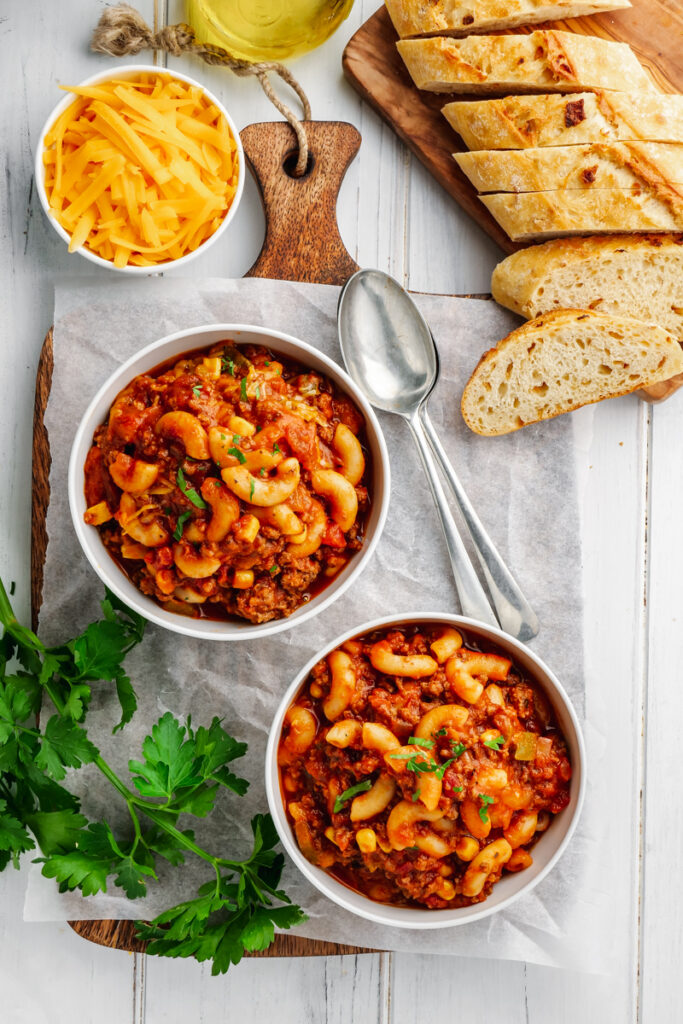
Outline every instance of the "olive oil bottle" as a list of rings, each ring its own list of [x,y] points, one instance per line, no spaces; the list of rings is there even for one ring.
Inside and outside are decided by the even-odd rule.
[[[187,0],[188,19],[200,41],[220,45],[236,56],[252,61],[283,60],[300,55],[320,45],[331,35],[350,12],[354,0]]]

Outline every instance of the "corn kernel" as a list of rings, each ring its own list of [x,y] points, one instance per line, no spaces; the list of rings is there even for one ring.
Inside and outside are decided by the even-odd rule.
[[[372,828],[361,828],[356,834],[356,841],[359,848],[362,853],[374,853],[377,847],[377,839],[376,834]]]
[[[452,900],[455,896],[457,894],[454,886],[449,880],[444,880],[439,887],[438,893],[444,900]]]
[[[450,865],[442,864],[439,869],[439,874],[443,877],[447,877],[453,874],[453,869]]]
[[[312,683],[309,688],[309,692],[311,697],[315,699],[319,699],[323,694],[323,690],[320,685],[316,683]]]
[[[237,570],[234,574],[233,584],[232,584],[235,589],[248,589],[254,585],[254,574],[252,570]]]
[[[332,826],[328,826],[324,832],[325,837],[330,841],[336,845],[338,845],[335,835],[335,830]]]

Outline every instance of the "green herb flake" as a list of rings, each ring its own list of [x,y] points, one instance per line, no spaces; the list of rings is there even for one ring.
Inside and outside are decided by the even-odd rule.
[[[452,790],[453,793],[459,793],[463,791],[463,786],[457,786],[459,787],[454,787]]]
[[[259,476],[263,478],[266,474],[266,471],[264,467],[262,467],[259,471]]]
[[[506,739],[501,735],[493,739],[484,741],[484,745],[490,749],[494,750],[499,751],[504,744]]]
[[[444,775],[447,769],[457,758],[450,758],[439,766],[435,772],[436,776],[439,780],[443,780]]]
[[[419,799],[421,795],[421,791],[422,790],[418,789],[413,793],[411,800],[412,798],[412,802],[417,802]]]
[[[173,532],[173,537],[176,541],[180,541],[182,537],[183,529],[185,522],[190,518],[192,513],[188,510],[178,517],[176,526]]]
[[[192,504],[201,509],[206,509],[207,505],[199,495],[195,488],[187,484],[181,465],[179,466],[177,472],[176,480],[179,488]]]
[[[434,733],[435,738],[436,737],[445,737],[447,734],[447,730],[444,726]]]
[[[342,809],[345,803],[360,793],[365,792],[371,789],[373,784],[372,779],[367,779],[349,788],[343,792],[336,798],[333,809],[334,813],[339,813]]]
[[[271,575],[275,575],[278,571],[278,567],[279,566],[275,565],[268,570]]]
[[[451,741],[451,747],[453,754],[455,758],[460,757],[464,753],[467,748],[465,744],[461,742]]]
[[[231,447],[228,449],[228,453],[236,458],[240,464],[244,464],[247,460],[245,454],[235,447]]]
[[[281,448],[279,446],[277,442],[273,444],[273,454],[282,454]]]
[[[407,741],[409,745],[413,745],[428,749],[434,748],[434,741],[414,736],[410,736]]]
[[[222,370],[227,373],[234,378],[235,365],[233,360],[224,356],[221,360]]]
[[[193,386],[192,391],[196,398],[200,398],[199,397],[202,391],[203,385],[199,384],[200,385]]]
[[[256,398],[259,399],[261,398],[261,393],[259,385],[257,384],[254,389]]]
[[[250,484],[250,502],[252,498],[253,499],[255,488],[255,482],[252,477]]]
[[[222,481],[218,479],[214,479],[213,482],[214,486],[217,487],[221,487],[222,483]]]
[[[240,385],[240,395],[242,402],[248,402],[247,387],[246,377],[242,377]]]
[[[495,803],[494,798],[485,794],[479,794],[481,805],[478,812],[481,820],[484,824],[489,824],[488,807],[489,805]]]
[[[264,364],[266,367],[270,366],[270,361],[268,360],[266,360]]]
[[[235,445],[239,445],[241,441],[241,435],[237,434],[233,434],[232,440]]]

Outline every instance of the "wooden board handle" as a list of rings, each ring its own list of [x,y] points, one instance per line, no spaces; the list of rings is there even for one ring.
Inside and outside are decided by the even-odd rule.
[[[283,122],[269,122],[249,125],[240,133],[249,166],[260,189],[266,220],[266,235],[261,253],[246,276],[342,285],[359,268],[342,243],[337,224],[336,207],[338,193],[347,168],[359,149],[361,136],[351,124],[340,122],[311,122],[304,123],[309,145],[309,168],[302,177],[296,178],[290,173],[296,158],[295,138],[289,125]]]

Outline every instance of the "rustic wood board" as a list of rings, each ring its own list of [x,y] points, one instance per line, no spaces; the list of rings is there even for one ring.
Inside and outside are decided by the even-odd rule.
[[[390,125],[410,149],[461,207],[509,254],[525,246],[512,242],[480,201],[475,189],[453,160],[452,153],[466,151],[466,146],[440,113],[446,103],[459,98],[457,94],[437,94],[420,91],[414,85],[395,46],[397,36],[386,10],[383,6],[353,36],[345,49],[342,62],[346,77],[354,87]],[[674,93],[683,91],[683,6],[679,0],[634,0],[632,8],[611,13],[554,22],[518,29],[526,33],[541,27],[559,29],[629,43],[661,91]],[[460,98],[473,100],[471,95]]]
[[[267,123],[248,126],[242,133],[246,156],[261,191],[266,217],[267,230],[262,253],[247,275],[342,285],[358,267],[344,247],[339,234],[336,219],[336,199],[345,171],[360,146],[360,135],[352,125],[338,122],[308,122],[307,133],[311,154],[308,172],[297,180],[288,174],[285,165],[294,150],[293,135],[286,123]],[[31,586],[33,628],[37,629],[42,597],[43,569],[47,545],[46,517],[49,500],[50,448],[44,418],[52,380],[53,362],[52,328],[42,346],[36,378],[33,441]],[[135,922],[120,920],[69,921],[75,932],[95,944],[143,953],[146,945],[135,938]],[[269,949],[246,956],[263,957],[297,957],[368,953],[376,950],[304,938],[293,933],[277,936]]]

